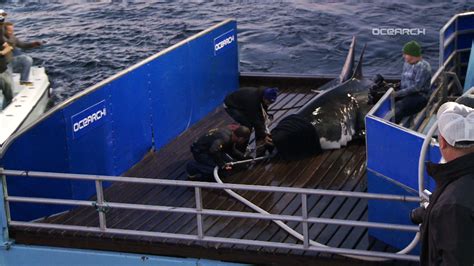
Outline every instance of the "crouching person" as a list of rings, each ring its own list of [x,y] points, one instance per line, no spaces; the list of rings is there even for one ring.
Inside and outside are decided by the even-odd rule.
[[[233,169],[228,163],[237,160],[241,160],[245,159],[245,155],[235,147],[237,146],[247,144],[250,136],[250,129],[244,126],[234,125],[230,125],[224,128],[218,128],[210,130],[204,135],[198,138],[191,146],[191,150],[194,160],[188,163],[186,168],[189,180],[195,180],[208,181],[212,180],[214,167],[217,166],[222,170],[228,171]]]

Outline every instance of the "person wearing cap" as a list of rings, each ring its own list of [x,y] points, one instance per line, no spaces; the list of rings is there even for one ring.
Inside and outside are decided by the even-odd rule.
[[[405,62],[403,66],[403,71],[401,77],[400,88],[395,93],[395,122],[398,123],[405,117],[415,114],[422,110],[426,105],[430,96],[431,80],[431,67],[429,63],[422,59],[421,50],[421,46],[415,41],[410,41],[403,46],[403,55]]]
[[[446,163],[441,164],[427,163],[428,174],[436,181],[436,188],[430,199],[429,205],[425,212],[421,229],[422,236],[420,261],[421,265],[474,265],[474,141],[474,109],[455,102],[447,102],[440,107],[437,114],[439,135],[438,135],[440,151]]]
[[[7,55],[7,60],[12,71],[18,69],[20,70],[20,85],[32,86],[33,84],[29,79],[30,74],[30,70],[33,63],[33,59],[29,56],[21,53],[18,48],[24,49],[28,49],[35,48],[41,46],[41,41],[25,42],[20,40],[15,36],[14,29],[14,24],[10,22],[5,22],[4,24],[5,36],[5,40],[14,48],[13,53]]]
[[[223,128],[217,128],[209,130],[206,134],[198,138],[191,146],[191,151],[195,162],[190,162],[187,166],[188,177],[192,180],[198,180],[210,177],[216,165],[221,169],[230,170],[233,168],[227,163],[231,160],[242,160],[246,158],[244,154],[237,149],[237,146],[248,142],[250,135],[250,129],[244,126],[236,125],[233,124]]]
[[[272,142],[267,126],[267,121],[271,120],[272,116],[268,114],[268,107],[277,100],[278,90],[277,88],[242,88],[227,95],[224,101],[224,106],[226,111],[236,122],[253,130],[255,130],[255,135],[257,146],[261,148],[257,150],[260,155],[266,151],[261,149],[265,144],[270,145]]]

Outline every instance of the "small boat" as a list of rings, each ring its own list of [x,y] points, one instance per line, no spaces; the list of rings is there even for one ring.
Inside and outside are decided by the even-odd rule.
[[[33,82],[32,86],[19,85],[20,73],[13,73],[13,91],[14,97],[11,104],[8,105],[5,109],[0,111],[0,146],[14,133],[32,122],[40,116],[45,110],[50,98],[50,83],[47,75],[43,67],[32,67],[30,77]],[[4,97],[0,94],[0,106],[3,106]]]

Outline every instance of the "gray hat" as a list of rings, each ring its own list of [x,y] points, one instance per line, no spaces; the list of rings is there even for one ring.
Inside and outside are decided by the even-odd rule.
[[[440,133],[447,142],[449,144],[454,147],[463,148],[474,146],[474,109],[458,103],[452,102],[447,102],[440,107],[437,114],[438,122],[438,129]]]

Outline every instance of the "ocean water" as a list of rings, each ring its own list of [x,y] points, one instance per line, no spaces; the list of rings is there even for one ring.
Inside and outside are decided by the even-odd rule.
[[[404,43],[413,39],[419,41],[423,48],[423,56],[431,63],[434,70],[438,67],[438,52],[439,30],[455,13],[474,10],[474,2],[462,1],[316,1],[136,1],[132,0],[86,1],[0,1],[0,7],[9,13],[7,20],[14,22],[17,35],[21,40],[41,40],[45,42],[44,46],[29,51],[36,64],[46,67],[53,89],[54,101],[58,103],[129,66],[227,18],[234,18],[238,21],[240,61],[241,72],[269,72],[328,75],[337,75],[340,71],[353,34],[358,38],[358,51],[367,43],[363,70],[368,75],[379,73],[392,76],[400,75],[402,65],[401,49]],[[415,36],[401,35],[388,36],[374,35],[374,28],[397,28],[420,29],[421,33]]]

